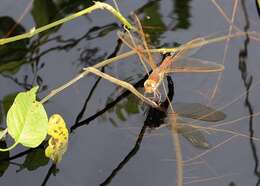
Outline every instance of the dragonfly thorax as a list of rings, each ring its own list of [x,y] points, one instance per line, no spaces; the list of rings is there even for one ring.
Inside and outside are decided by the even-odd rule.
[[[145,81],[144,85],[145,93],[154,93],[154,92],[157,87],[157,82],[151,79],[149,79]]]

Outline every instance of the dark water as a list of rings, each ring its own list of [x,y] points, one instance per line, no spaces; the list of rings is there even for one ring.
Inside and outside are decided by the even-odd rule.
[[[9,159],[0,164],[0,185],[39,185],[43,184],[68,186],[93,185],[141,185],[158,186],[176,185],[175,151],[171,134],[167,127],[153,130],[147,129],[143,138],[136,142],[139,132],[143,129],[147,107],[122,89],[104,80],[99,81],[95,75],[86,77],[49,100],[45,105],[49,115],[59,113],[63,116],[73,131],[70,136],[69,147],[62,161],[56,169],[43,156],[43,148],[29,150],[19,147],[7,154],[3,154],[1,159]],[[180,136],[184,161],[202,155],[184,166],[184,183],[195,185],[259,185],[260,180],[259,157],[259,143],[255,138],[260,138],[260,132],[258,113],[260,109],[259,89],[260,45],[256,40],[240,37],[229,41],[225,62],[225,70],[221,77],[215,97],[211,97],[218,78],[219,74],[177,74],[172,77],[175,87],[174,101],[179,102],[198,103],[218,109],[228,104],[222,111],[226,114],[225,121],[213,122],[194,121],[198,124],[209,127],[243,117],[244,119],[219,127],[219,129],[232,130],[254,138],[243,137],[221,131],[211,131],[205,134],[212,149],[204,150],[197,148]],[[26,90],[37,84],[41,87],[40,98],[44,97],[53,89],[63,84],[77,75],[83,67],[90,66],[128,49],[118,45],[117,31],[121,26],[117,20],[105,11],[96,11],[89,15],[83,16],[45,33],[27,40],[1,47],[0,78],[1,122],[4,127],[5,113],[12,99],[17,92]],[[229,25],[211,1],[185,0],[163,0],[159,1],[119,1],[119,8],[126,17],[134,10],[141,19],[145,32],[150,34],[152,44],[157,47],[164,46],[171,47],[183,43],[199,36],[220,35],[228,33]],[[11,35],[19,34],[35,26],[41,26],[91,5],[90,1],[54,1],[36,0],[29,11],[19,20],[24,11],[31,1],[27,0],[20,1],[2,0],[0,4],[0,27],[2,35],[6,34],[15,23],[20,20],[20,24],[13,31]],[[137,57],[130,57],[119,63],[107,66],[104,70],[120,79],[129,81],[133,84],[141,80],[145,73]],[[259,31],[259,20],[254,0],[243,2],[239,1],[234,24],[244,31]],[[224,53],[225,41],[205,46],[195,55],[199,58],[222,63]],[[232,14],[233,1],[217,1],[230,19]],[[7,145],[12,143],[9,139]]]

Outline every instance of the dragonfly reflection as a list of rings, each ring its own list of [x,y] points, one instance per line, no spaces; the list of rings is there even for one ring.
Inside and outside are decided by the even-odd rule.
[[[174,103],[174,107],[175,111],[174,113],[171,112],[167,114],[169,103],[173,98],[173,83],[170,77],[168,75],[167,79],[168,83],[168,95],[167,93],[168,100],[166,99],[161,105],[164,110],[160,110],[150,107],[146,119],[144,123],[152,129],[167,126],[169,129],[172,125],[172,122],[175,121],[176,131],[182,136],[188,140],[194,147],[202,149],[207,149],[211,147],[209,142],[205,135],[205,130],[195,126],[198,121],[215,122],[223,121],[226,117],[225,113],[224,113],[209,106],[204,105],[200,103],[196,103],[178,102]],[[184,119],[189,117],[189,120]]]
[[[219,111],[211,107],[198,103],[187,103],[177,102],[174,104],[175,112],[176,113],[169,113],[168,116],[169,122],[170,122],[174,119],[170,117],[176,117],[177,131],[179,133],[184,137],[194,146],[198,148],[206,149],[210,148],[210,144],[206,138],[204,134],[205,131],[200,129],[199,128],[192,125],[190,125],[190,123],[185,121],[184,118],[190,118],[196,120],[211,122],[218,122],[224,120],[226,116],[222,111]],[[191,123],[194,124],[194,122]]]

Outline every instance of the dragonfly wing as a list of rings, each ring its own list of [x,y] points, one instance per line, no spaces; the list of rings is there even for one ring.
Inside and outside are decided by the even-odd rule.
[[[209,149],[211,146],[207,139],[203,133],[199,128],[191,126],[192,125],[184,124],[183,123],[177,126],[177,132],[183,136],[185,138],[194,146],[198,148],[205,149]]]
[[[145,47],[143,45],[142,40],[138,35],[137,37],[135,33],[131,34],[130,32],[126,32],[118,31],[117,34],[118,36],[122,41],[125,44],[131,49],[136,51],[140,58],[146,62],[146,63],[150,65],[152,69],[154,69],[158,66],[153,62],[154,61],[149,59],[149,55],[146,51]],[[156,59],[158,59],[158,53],[156,57],[154,54],[151,57],[151,58]]]
[[[175,102],[173,106],[178,115],[182,117],[190,118],[199,120],[204,121],[212,122],[216,122],[224,120],[226,116],[224,112],[220,111],[217,110],[208,106],[203,105],[199,103],[193,103]]]
[[[214,62],[203,60],[195,58],[181,58],[180,60],[172,62],[167,68],[163,69],[164,73],[178,72],[182,72],[191,73],[191,72],[196,73],[204,73],[215,72],[219,72],[224,70],[224,66],[220,64],[218,64]]]
[[[135,48],[134,44],[137,45],[141,45],[140,41],[138,41],[136,37],[132,36],[132,38],[130,38],[129,34],[127,32],[117,31],[117,35],[128,47],[132,49]]]
[[[185,56],[188,57],[189,57],[197,53],[206,42],[206,39],[202,37],[198,37],[200,38],[196,38],[186,43],[182,46],[185,50]]]
[[[210,148],[210,145],[203,133],[203,131],[198,128],[194,126],[190,125],[181,119],[179,118],[179,114],[177,113],[169,113],[168,116],[168,121],[169,125],[167,125],[169,129],[170,128],[173,127],[173,122],[177,122],[175,123],[176,129],[176,131],[189,141],[190,143],[196,147],[204,149],[206,149]]]

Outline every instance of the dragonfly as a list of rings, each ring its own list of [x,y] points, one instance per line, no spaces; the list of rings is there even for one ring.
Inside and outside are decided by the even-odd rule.
[[[139,26],[140,31],[139,32],[140,39],[136,37],[128,32],[118,32],[118,36],[126,45],[137,53],[141,61],[145,61],[145,63],[141,62],[145,67],[147,63],[152,69],[152,73],[147,75],[149,75],[148,78],[144,83],[144,93],[153,93],[155,97],[161,97],[158,89],[162,82],[165,76],[170,73],[180,72],[187,73],[200,73],[219,72],[224,70],[224,66],[220,64],[214,62],[198,59],[187,57],[194,54],[201,48],[203,43],[207,43],[205,38],[202,37],[196,38],[180,46],[177,52],[172,54],[168,56],[162,61],[160,65],[156,65],[153,58],[149,52],[149,49],[146,42],[143,31],[141,26]],[[205,121],[210,122],[217,122],[225,119],[225,115],[223,112],[215,110],[213,108],[197,103],[176,103],[174,109],[175,107],[174,117],[178,116],[182,117],[191,118],[197,120]],[[181,119],[178,119],[177,131],[181,134],[196,147],[206,149],[210,148],[210,145],[200,129],[189,125],[186,125],[187,123]],[[173,117],[170,113],[169,118]]]
[[[224,70],[224,66],[223,65],[212,62],[199,59],[192,58],[186,57],[197,52],[200,48],[200,47],[194,49],[196,50],[190,50],[191,46],[198,44],[196,43],[201,43],[205,42],[205,38],[197,38],[195,39],[190,41],[182,46],[181,47],[182,49],[175,54],[166,57],[157,68],[156,67],[145,82],[144,84],[145,92],[148,93],[158,93],[158,88],[161,84],[166,74],[171,73],[181,72],[184,73],[200,73],[219,72]]]
[[[118,32],[118,37],[130,48],[137,52],[139,58],[145,61],[150,65],[153,71],[152,72],[144,83],[144,92],[149,94],[152,93],[154,94],[154,97],[161,97],[158,89],[163,81],[165,76],[170,73],[176,73],[180,72],[185,73],[202,73],[219,72],[224,70],[224,66],[220,64],[213,62],[200,59],[193,58],[187,57],[194,54],[201,48],[203,43],[206,43],[206,39],[202,37],[196,38],[180,46],[180,48],[177,52],[172,54],[168,56],[162,61],[160,65],[157,66],[153,61],[153,59],[149,53],[149,49],[146,43],[143,32],[141,29],[141,39],[139,39],[133,35],[128,32]],[[194,46],[199,46],[195,48]],[[139,41],[142,40],[142,42]]]

